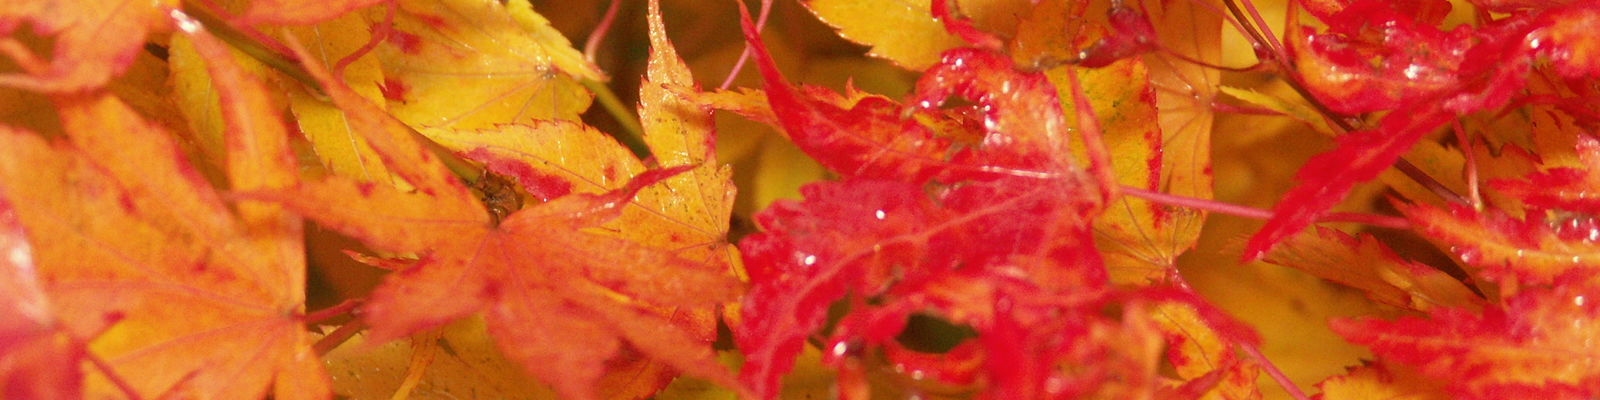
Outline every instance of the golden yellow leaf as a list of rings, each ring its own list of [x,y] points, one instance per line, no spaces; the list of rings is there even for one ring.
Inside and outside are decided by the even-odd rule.
[[[884,58],[910,70],[923,70],[938,62],[941,52],[967,44],[962,39],[947,32],[943,24],[932,17],[929,0],[809,0],[804,3],[821,19],[839,30],[839,34],[849,40],[873,47],[870,55]],[[1029,2],[1020,0],[951,0],[952,11],[974,18],[977,27],[1001,30],[1007,37],[1019,18],[1029,7]]]
[[[577,81],[583,79],[603,80],[603,74],[587,61],[525,0],[400,0],[391,34],[378,51],[385,77],[384,84],[390,112],[407,124],[419,127],[469,129],[489,128],[499,124],[547,119],[573,120],[590,105],[590,95]]]
[[[313,93],[300,82],[280,79],[280,84],[288,95],[290,108],[300,129],[325,167],[334,174],[368,182],[390,182],[387,168],[361,135],[353,130],[347,116],[339,109]],[[369,23],[359,14],[347,14],[336,19],[312,26],[293,28],[289,30],[322,65],[335,65],[343,58],[365,45],[371,39]],[[384,76],[376,57],[368,55],[351,61],[342,71],[342,78],[351,89],[381,107],[384,103],[381,88]]]

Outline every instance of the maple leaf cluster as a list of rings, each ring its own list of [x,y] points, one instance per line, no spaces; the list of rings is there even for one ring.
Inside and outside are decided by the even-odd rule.
[[[871,54],[915,75],[902,96],[795,83],[781,70],[784,48],[763,33],[772,2],[755,16],[739,2],[738,66],[751,60],[760,82],[738,89],[703,89],[669,37],[661,3],[651,0],[641,19],[649,47],[632,112],[614,98],[591,50],[580,52],[528,0],[165,0],[159,1],[17,0],[0,4],[0,89],[31,105],[0,120],[0,399],[454,397],[613,399],[801,396],[789,382],[806,368],[826,369],[826,392],[838,397],[1254,399],[1278,393],[1303,400],[1308,383],[1324,398],[1587,398],[1600,396],[1600,202],[1600,110],[1595,109],[1600,1],[1288,0],[1279,37],[1252,1],[898,0],[804,0],[804,9]],[[1371,352],[1341,375],[1291,378],[1264,352],[1262,335],[1191,285],[1179,256],[1198,246],[1214,213],[1266,219],[1240,257],[1285,266],[1361,293],[1375,313],[1329,320],[1324,328]],[[1213,122],[1231,116],[1299,121],[1304,131],[1333,136],[1332,149],[1296,165],[1295,185],[1268,211],[1213,200]],[[740,233],[735,172],[719,154],[717,111],[767,126],[823,169],[819,179],[747,216],[757,226]],[[382,271],[373,288],[339,292],[327,310],[307,310],[318,269]],[[1233,28],[1254,54],[1224,57],[1224,26]],[[618,123],[606,134],[586,112],[598,100]],[[1223,85],[1225,74],[1268,82],[1260,92]],[[1248,68],[1224,67],[1224,59],[1256,62]],[[336,256],[316,255],[333,240]]]

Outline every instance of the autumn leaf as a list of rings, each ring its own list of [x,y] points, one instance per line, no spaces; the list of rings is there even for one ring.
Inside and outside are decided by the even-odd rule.
[[[1336,112],[1355,113],[1394,109],[1403,104],[1413,103],[1462,85],[1457,74],[1473,41],[1471,27],[1463,26],[1447,32],[1433,27],[1444,17],[1450,6],[1441,1],[1387,2],[1363,0],[1350,2],[1339,9],[1322,13],[1318,18],[1329,24],[1328,33],[1316,35],[1298,32],[1287,35],[1295,57],[1296,65],[1308,88],[1321,101]],[[1391,26],[1385,30],[1376,26]]]
[[[841,37],[873,47],[869,55],[885,58],[904,68],[920,71],[937,64],[945,51],[966,45],[965,41],[956,35],[947,31],[945,25],[931,13],[931,0],[899,1],[809,0],[803,3],[823,21],[837,28]],[[977,28],[1000,30],[1014,29],[1030,7],[1029,2],[1012,0],[950,0],[950,5],[962,15],[972,17]]]
[[[330,104],[312,89],[296,81],[279,82],[287,94],[289,108],[295,117],[295,121],[323,165],[333,174],[367,181],[392,183],[386,167],[361,134],[353,130],[352,124],[341,110]],[[295,27],[288,30],[323,65],[343,65],[340,75],[347,85],[367,99],[384,106],[384,72],[376,56],[358,53],[371,46],[371,29],[382,29],[382,22],[373,23],[360,13],[348,13],[338,18],[308,27]],[[359,57],[348,61],[344,58]]]
[[[9,398],[78,398],[82,396],[83,374],[79,367],[84,350],[80,344],[65,339],[57,332],[58,324],[41,286],[31,247],[14,210],[9,202],[0,197],[0,253],[6,256],[0,260],[0,313],[9,317],[0,320],[0,393]],[[8,135],[15,135],[7,128],[0,127]]]
[[[1600,191],[1590,192],[1600,188],[1600,153],[1600,140],[1585,134],[1578,134],[1576,148],[1582,168],[1558,167],[1528,176],[1526,180],[1502,180],[1490,182],[1494,188],[1507,195],[1512,196],[1529,205],[1544,209],[1558,209],[1593,214],[1600,212],[1600,200],[1593,196],[1600,195]]]
[[[0,188],[10,196],[34,245],[44,289],[68,333],[89,341],[89,351],[106,360],[115,374],[140,396],[260,396],[270,392],[281,398],[325,398],[327,381],[300,324],[304,281],[298,222],[270,205],[243,202],[233,211],[181,156],[167,132],[145,121],[118,100],[100,94],[58,98],[58,106],[71,143],[50,143],[22,131],[4,134],[6,157],[0,168]],[[230,80],[220,87],[229,128],[228,147],[235,156],[227,167],[230,184],[241,189],[283,187],[295,178],[282,123],[265,110],[261,85],[243,75],[226,57],[214,57],[210,72]],[[96,397],[120,393],[103,376],[91,375],[86,392]],[[201,33],[189,32],[201,50],[212,55],[224,54],[220,43]]]
[[[1436,308],[1427,319],[1408,317],[1393,321],[1371,320],[1334,320],[1331,327],[1351,341],[1371,347],[1375,353],[1388,360],[1414,367],[1430,378],[1446,381],[1446,389],[1457,398],[1571,398],[1595,396],[1600,385],[1596,364],[1600,359],[1592,339],[1600,311],[1595,303],[1586,299],[1596,295],[1594,288],[1583,282],[1562,281],[1552,288],[1527,290],[1505,300],[1504,306],[1485,309],[1481,314],[1458,308]]]
[[[1504,281],[1509,279],[1528,284],[1544,284],[1564,275],[1589,273],[1599,268],[1600,246],[1590,239],[1590,232],[1600,229],[1593,218],[1578,217],[1545,222],[1541,216],[1531,214],[1525,219],[1514,218],[1498,210],[1476,211],[1459,205],[1444,209],[1421,205],[1399,207],[1418,227],[1445,246],[1470,267],[1469,271],[1492,281]]]
[[[1285,242],[1276,250],[1265,257],[1264,261],[1305,271],[1315,276],[1363,291],[1374,301],[1386,305],[1425,312],[1437,307],[1451,307],[1477,310],[1483,308],[1483,300],[1455,278],[1430,266],[1402,259],[1389,248],[1369,235],[1352,236],[1336,230],[1318,227],[1314,233],[1297,235]]]
[[[1535,57],[1562,59],[1573,48],[1589,46],[1588,40],[1569,33],[1573,24],[1598,15],[1588,3],[1568,5],[1541,14],[1518,14],[1502,22],[1477,29],[1461,26],[1442,44],[1434,43],[1420,54],[1404,53],[1417,39],[1429,44],[1440,37],[1426,19],[1431,13],[1405,13],[1371,1],[1356,2],[1323,16],[1336,36],[1371,37],[1362,33],[1370,20],[1391,21],[1396,28],[1383,31],[1384,35],[1407,35],[1364,44],[1388,52],[1383,55],[1337,55],[1346,64],[1378,59],[1381,72],[1369,72],[1379,76],[1324,85],[1308,83],[1309,89],[1325,103],[1343,101],[1365,101],[1371,104],[1350,105],[1348,111],[1394,110],[1381,118],[1376,127],[1340,136],[1336,150],[1320,155],[1303,165],[1295,178],[1302,183],[1285,195],[1274,209],[1274,217],[1250,240],[1245,251],[1245,260],[1260,259],[1274,244],[1308,226],[1346,196],[1355,185],[1372,179],[1392,164],[1425,135],[1463,114],[1505,106],[1525,85]],[[1567,77],[1593,75],[1593,67],[1581,61],[1566,59],[1550,68]],[[1298,73],[1303,76],[1349,77],[1357,72],[1344,73],[1337,67],[1306,62]],[[1439,82],[1433,87],[1414,90],[1402,88],[1362,88],[1372,82]],[[1441,59],[1430,54],[1458,54],[1464,54],[1458,65],[1439,66],[1418,64]],[[1324,48],[1297,46],[1299,54],[1331,50]],[[1545,40],[1561,42],[1547,47],[1526,45]],[[1391,66],[1387,57],[1398,57]],[[1491,61],[1508,57],[1503,63]],[[1364,93],[1371,89],[1382,93]]]
[[[1064,100],[1072,96],[1064,68],[1078,68],[1084,91],[1097,115],[1118,184],[1145,190],[1199,198],[1210,198],[1209,151],[1211,118],[1210,103],[1217,74],[1170,55],[1152,53],[1144,57],[1126,58],[1099,68],[1059,67],[1046,72]],[[1158,204],[1126,195],[1113,199],[1095,225],[1099,243],[1115,281],[1140,283],[1162,279],[1175,264],[1177,256],[1194,245],[1205,213]],[[1097,4],[1077,12],[1085,15],[1075,18],[1052,9],[1043,9],[1044,2],[1026,21],[1013,45],[1014,57],[1035,58],[1085,47],[1110,36],[1134,34],[1115,31],[1105,15],[1113,11]],[[1215,60],[1221,20],[1200,17],[1190,4],[1146,4],[1145,8],[1164,30],[1161,37],[1145,38],[1182,51],[1185,57]],[[1029,45],[1036,42],[1048,42],[1062,30],[1077,34],[1058,46]],[[1075,111],[1079,105],[1063,100],[1062,108]],[[1027,48],[1044,47],[1041,55],[1031,55]]]
[[[1169,346],[1166,350],[1167,359],[1179,378],[1178,382],[1167,384],[1178,386],[1172,389],[1179,392],[1192,391],[1195,398],[1208,397],[1228,399],[1242,399],[1261,398],[1261,393],[1254,383],[1260,367],[1254,362],[1240,358],[1234,338],[1215,330],[1198,309],[1194,305],[1181,302],[1167,302],[1154,305],[1150,310],[1151,318]]]
[[[353,11],[384,2],[389,0],[336,0],[332,1],[316,0],[268,0],[252,2],[246,12],[237,18],[241,23],[253,24],[296,25],[318,23],[333,19]]]
[[[0,6],[0,35],[12,36],[25,22],[31,24],[34,33],[55,38],[50,61],[40,60],[13,37],[2,39],[7,45],[0,51],[27,72],[0,74],[0,85],[23,88],[28,90],[63,93],[101,87],[131,64],[136,53],[140,51],[148,33],[165,25],[161,11],[177,4],[172,0],[154,1],[127,0],[110,3],[92,0],[17,0]]]
[[[585,60],[545,18],[534,12],[527,0],[514,0],[507,2],[472,0],[398,0],[392,30],[377,51],[384,73],[383,87],[389,112],[412,126],[465,129],[492,128],[495,124],[553,119],[576,120],[578,114],[589,107],[590,95],[577,81],[581,79],[603,80],[603,74]]]
[[[1317,385],[1323,392],[1319,397],[1324,400],[1361,399],[1426,400],[1433,399],[1445,399],[1450,398],[1443,390],[1439,382],[1419,376],[1415,373],[1398,373],[1391,370],[1395,368],[1380,364],[1352,368],[1346,375],[1331,377]]]
[[[392,254],[415,254],[418,258],[376,290],[365,307],[365,320],[373,327],[368,340],[380,343],[479,312],[485,312],[489,330],[507,356],[569,398],[596,398],[593,385],[605,370],[603,361],[617,354],[624,341],[649,357],[687,373],[731,384],[709,350],[709,340],[676,324],[657,311],[660,307],[705,307],[731,298],[737,291],[723,264],[704,265],[643,243],[592,229],[619,218],[640,190],[693,166],[642,171],[624,148],[599,134],[568,122],[552,121],[540,126],[509,125],[480,135],[520,141],[527,132],[573,133],[597,150],[610,149],[609,156],[592,159],[580,166],[594,168],[610,163],[633,162],[639,175],[628,180],[616,170],[581,176],[590,180],[617,179],[628,184],[602,193],[568,193],[576,181],[564,176],[544,175],[535,167],[514,158],[497,158],[491,146],[478,146],[465,154],[485,162],[490,171],[504,172],[547,202],[526,208],[499,210],[505,217],[497,218],[402,125],[315,67],[309,67],[389,167],[417,189],[411,193],[391,186],[356,182],[336,177],[304,184],[292,191],[260,192],[254,195],[281,203],[328,226],[353,235],[375,249]],[[537,147],[511,146],[505,150],[536,151]],[[369,214],[367,210],[385,210],[382,215]]]

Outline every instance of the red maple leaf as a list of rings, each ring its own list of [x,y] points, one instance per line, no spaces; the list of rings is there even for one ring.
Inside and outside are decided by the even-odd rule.
[[[1392,109],[1375,127],[1341,136],[1336,149],[1311,159],[1295,174],[1299,183],[1275,206],[1273,218],[1250,239],[1243,258],[1258,259],[1283,239],[1304,229],[1345,197],[1356,184],[1373,179],[1426,135],[1462,114],[1500,108],[1521,91],[1536,58],[1555,59],[1552,69],[1567,77],[1593,75],[1598,68],[1586,58],[1574,57],[1573,52],[1596,46],[1594,39],[1577,34],[1578,27],[1600,16],[1600,6],[1586,2],[1537,13],[1520,13],[1475,29],[1462,27],[1447,37],[1411,16],[1380,5],[1358,1],[1325,18],[1334,34],[1357,48],[1298,46],[1296,52],[1304,58],[1299,76],[1305,77],[1326,76],[1349,80],[1322,83],[1308,82],[1309,89],[1326,103],[1348,104],[1347,111],[1368,111]],[[1367,17],[1390,22],[1378,39],[1369,38]],[[1418,81],[1431,82],[1417,93],[1392,84],[1411,85]],[[1459,62],[1423,65],[1416,62],[1434,62],[1439,56],[1452,61],[1459,55]],[[1426,46],[1413,47],[1418,39]]]
[[[1447,389],[1459,398],[1480,399],[1525,398],[1586,398],[1600,395],[1600,344],[1593,340],[1600,328],[1600,303],[1593,301],[1600,293],[1594,286],[1575,280],[1565,280],[1550,288],[1528,290],[1505,300],[1504,306],[1487,309],[1480,314],[1461,308],[1435,308],[1427,318],[1408,317],[1393,321],[1366,319],[1332,321],[1332,329],[1353,342],[1368,346],[1382,358],[1415,367],[1428,376],[1447,382]]]

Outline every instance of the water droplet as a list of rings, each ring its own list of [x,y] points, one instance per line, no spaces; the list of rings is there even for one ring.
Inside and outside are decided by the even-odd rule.
[[[875,213],[875,217],[879,220],[885,220],[886,218],[886,214],[884,210],[876,210]]]
[[[1585,304],[1586,300],[1585,296],[1580,295],[1578,296],[1574,296],[1573,299],[1573,304],[1577,306],[1582,306]]]
[[[817,257],[814,255],[808,255],[804,257],[803,261],[804,265],[809,266],[814,265],[816,262]]]
[[[846,342],[841,341],[834,344],[831,349],[831,354],[835,357],[842,357],[846,355],[849,351],[849,347]]]
[[[185,13],[178,9],[174,9],[169,12],[169,16],[177,23],[177,28],[184,32],[191,33],[196,33],[203,30],[203,25],[198,21],[189,16]]]

